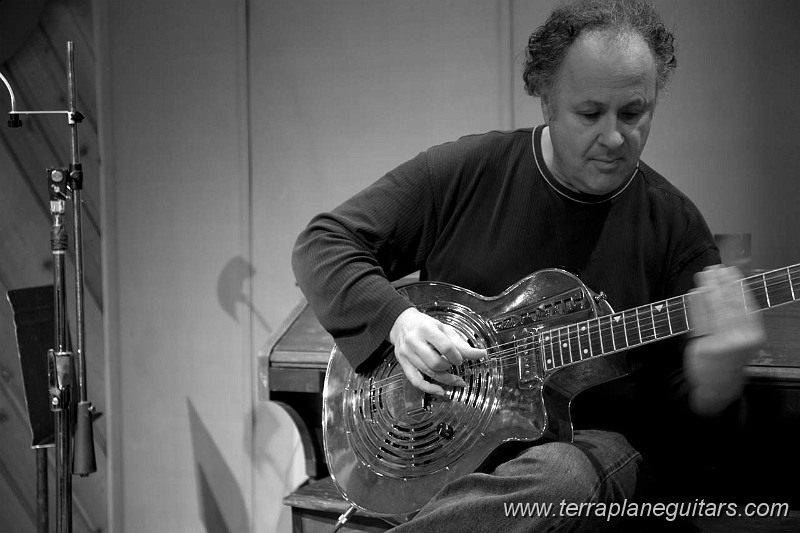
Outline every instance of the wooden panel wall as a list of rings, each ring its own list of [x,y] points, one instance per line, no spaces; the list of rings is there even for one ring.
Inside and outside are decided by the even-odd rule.
[[[23,127],[14,129],[6,128],[6,114],[10,109],[10,101],[4,87],[0,87],[0,214],[0,290],[4,294],[0,305],[0,531],[31,532],[36,530],[36,501],[35,452],[30,448],[31,440],[11,309],[4,296],[10,290],[53,283],[53,263],[49,240],[51,222],[45,169],[51,166],[66,166],[71,162],[69,126],[65,115],[22,116]],[[95,56],[93,48],[92,0],[50,0],[28,39],[0,68],[15,90],[17,110],[66,110],[68,106],[67,66],[67,41],[74,42],[77,108],[85,118],[78,128],[80,160],[84,171],[83,211],[86,349],[88,398],[102,414],[105,410],[105,375],[103,351],[100,222],[99,166],[95,96]],[[74,478],[74,532],[98,532],[107,530],[106,475],[106,431],[102,416],[94,427],[98,472],[85,478]],[[72,202],[67,203],[70,234],[67,280],[71,335],[75,340],[74,259],[75,242],[72,232]],[[55,479],[54,448],[48,450],[50,490],[50,528],[54,531]]]

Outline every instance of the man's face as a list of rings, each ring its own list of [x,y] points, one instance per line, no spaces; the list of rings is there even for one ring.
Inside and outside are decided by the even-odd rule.
[[[634,34],[615,37],[608,33],[590,32],[579,37],[570,48],[564,60],[551,97],[542,107],[552,145],[552,158],[546,158],[548,166],[557,179],[570,188],[589,194],[604,194],[612,191],[627,181],[633,172],[646,143],[656,102],[657,83],[655,62],[648,46],[640,36]]]

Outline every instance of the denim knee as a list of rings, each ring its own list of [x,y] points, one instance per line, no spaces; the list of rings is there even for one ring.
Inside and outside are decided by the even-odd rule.
[[[550,465],[547,478],[541,481],[544,485],[541,489],[550,495],[550,501],[559,502],[563,501],[579,503],[592,501],[596,496],[597,488],[601,481],[601,478],[593,464],[580,448],[570,443],[555,442],[547,444]]]

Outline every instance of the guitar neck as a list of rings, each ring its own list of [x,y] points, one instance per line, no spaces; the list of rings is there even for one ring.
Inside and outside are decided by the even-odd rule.
[[[548,371],[596,357],[607,355],[676,336],[690,331],[692,327],[687,304],[689,295],[682,295],[620,312],[540,332],[538,339],[544,370]],[[800,263],[745,278],[739,281],[744,301],[745,291],[750,291],[755,302],[754,307],[747,307],[747,312],[755,312],[793,302],[800,298]]]

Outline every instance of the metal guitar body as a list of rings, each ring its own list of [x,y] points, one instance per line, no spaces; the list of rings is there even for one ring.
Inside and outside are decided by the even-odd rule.
[[[400,289],[420,310],[456,328],[474,346],[487,349],[488,356],[480,361],[467,361],[452,370],[468,383],[465,388],[449,388],[446,400],[425,394],[410,386],[391,350],[375,367],[364,373],[355,373],[339,349],[334,347],[328,367],[323,396],[323,433],[325,453],[332,478],[346,499],[368,513],[380,516],[412,516],[447,483],[477,470],[500,445],[510,442],[533,442],[541,439],[572,440],[569,404],[579,391],[628,373],[622,357],[617,354],[546,372],[540,347],[542,331],[612,313],[610,306],[573,275],[563,270],[547,269],[533,273],[499,295],[489,298],[450,284],[430,282],[413,283]]]

